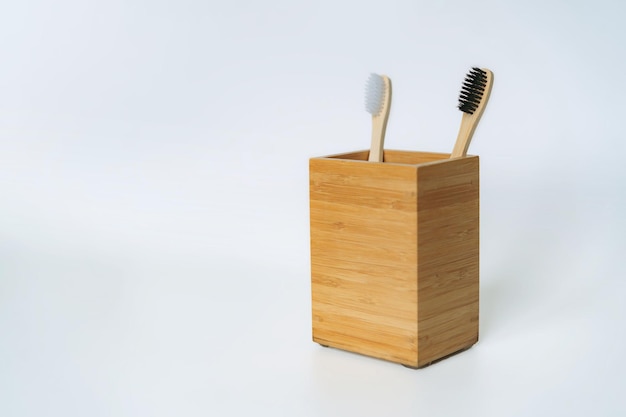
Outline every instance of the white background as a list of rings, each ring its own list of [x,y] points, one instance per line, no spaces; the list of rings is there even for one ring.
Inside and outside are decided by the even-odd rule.
[[[624,139],[626,10],[621,1],[325,1],[201,1],[187,0],[3,1],[0,6],[0,416],[226,416],[230,415],[341,416],[486,416],[625,415],[626,378],[626,280],[622,258],[626,247]],[[369,72],[387,73],[394,83],[394,99],[387,135],[387,148],[451,152],[461,116],[456,107],[459,87],[470,65],[492,68],[496,78],[491,99],[469,151],[481,156],[481,341],[468,351],[420,371],[320,346],[311,342],[308,209],[308,157],[368,148],[370,117],[363,108],[363,88]]]

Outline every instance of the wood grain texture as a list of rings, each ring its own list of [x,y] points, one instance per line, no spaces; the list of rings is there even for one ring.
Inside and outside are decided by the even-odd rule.
[[[311,277],[313,325],[313,340],[319,343],[412,366],[422,366],[472,344],[477,340],[478,306],[478,157],[450,159],[448,154],[394,151],[384,151],[384,163],[367,162],[368,150],[310,160]]]
[[[400,166],[346,159],[320,158],[310,160],[310,184],[313,338],[319,343],[401,363],[413,363],[417,355],[417,204],[416,171],[414,166]]]
[[[426,165],[419,168],[418,189],[418,307],[419,351],[418,366],[423,366],[445,356],[473,345],[478,340],[479,274],[479,157],[466,157],[443,163]]]

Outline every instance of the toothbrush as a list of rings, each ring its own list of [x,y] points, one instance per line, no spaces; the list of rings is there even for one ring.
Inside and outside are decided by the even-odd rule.
[[[365,107],[368,113],[372,114],[372,137],[370,151],[368,161],[383,162],[383,151],[386,128],[390,110],[392,90],[389,77],[372,73],[369,77],[366,85],[365,102]]]
[[[493,74],[489,69],[473,67],[467,75],[461,89],[458,108],[463,112],[461,124],[456,142],[450,158],[465,157],[474,132],[488,102],[493,83]]]

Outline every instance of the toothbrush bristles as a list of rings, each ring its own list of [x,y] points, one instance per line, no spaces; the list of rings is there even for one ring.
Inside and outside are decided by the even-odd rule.
[[[381,112],[385,95],[385,83],[383,77],[377,74],[371,73],[366,84],[365,99],[365,107],[367,112],[374,116],[378,115]]]
[[[474,66],[467,75],[463,83],[460,95],[458,108],[462,111],[471,115],[478,107],[482,99],[485,88],[487,84],[487,73],[483,70]]]

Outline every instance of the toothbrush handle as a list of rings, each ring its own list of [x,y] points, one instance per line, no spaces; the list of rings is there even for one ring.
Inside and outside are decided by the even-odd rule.
[[[466,157],[467,152],[474,132],[478,124],[479,118],[480,116],[476,117],[476,113],[470,115],[464,112],[462,116],[462,121],[454,148],[450,158]]]
[[[382,117],[372,117],[372,135],[370,151],[368,160],[375,162],[383,162],[383,155],[385,132],[385,124]]]

